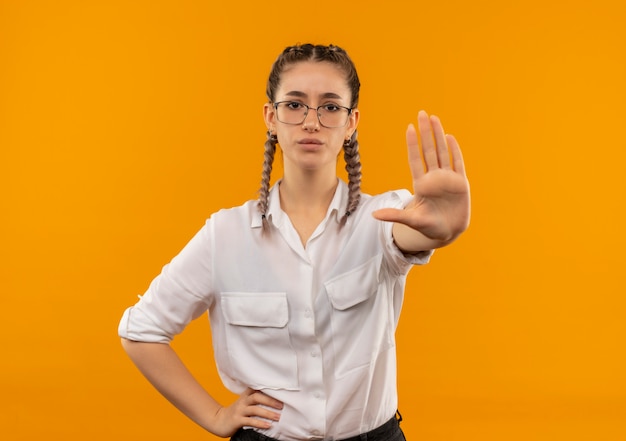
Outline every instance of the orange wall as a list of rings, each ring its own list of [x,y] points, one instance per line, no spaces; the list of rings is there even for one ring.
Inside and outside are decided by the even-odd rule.
[[[115,331],[120,315],[213,211],[255,197],[262,164],[264,83],[273,58],[288,44],[308,41],[340,44],[352,54],[363,80],[360,135],[366,192],[410,186],[403,131],[421,108],[438,115],[462,144],[473,191],[473,220],[469,231],[455,245],[436,254],[431,265],[413,270],[399,332],[401,411],[409,440],[626,440],[626,302],[624,294],[625,194],[626,11],[623,1],[566,2],[528,1],[297,2],[113,1],[1,1],[0,6],[0,279],[0,329],[4,338],[0,380],[0,438],[8,440],[60,439],[127,440],[211,439],[162,400],[139,375],[122,351]],[[198,378],[223,401],[231,400],[216,378],[205,319],[196,322],[174,343]]]

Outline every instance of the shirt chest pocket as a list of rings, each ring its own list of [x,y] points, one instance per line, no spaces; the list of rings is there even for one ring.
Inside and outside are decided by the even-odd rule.
[[[286,292],[222,292],[221,297],[222,308],[226,326],[226,348],[233,370],[233,376],[248,386],[257,389],[297,389],[297,358],[292,346],[288,329],[289,313]]]
[[[380,278],[382,255],[378,255],[350,271],[342,274],[328,281],[324,285],[332,307],[331,316],[332,336],[335,361],[335,375],[339,378],[356,369],[367,367],[376,360],[379,353],[394,346],[394,326],[392,302],[386,289]]]

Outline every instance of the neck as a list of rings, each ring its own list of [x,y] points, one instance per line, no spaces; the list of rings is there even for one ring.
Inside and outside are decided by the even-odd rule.
[[[338,184],[338,179],[334,169],[331,173],[326,173],[296,174],[294,175],[285,173],[280,184],[280,197],[282,209],[287,213],[322,212],[325,214],[331,202]]]

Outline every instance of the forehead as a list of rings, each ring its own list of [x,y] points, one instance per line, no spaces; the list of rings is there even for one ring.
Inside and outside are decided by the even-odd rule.
[[[341,68],[332,63],[324,61],[319,62],[313,61],[303,61],[288,66],[283,70],[277,94],[283,96],[295,92],[311,97],[333,94],[337,95],[343,99],[349,101],[350,97],[350,90],[347,83],[346,75]]]

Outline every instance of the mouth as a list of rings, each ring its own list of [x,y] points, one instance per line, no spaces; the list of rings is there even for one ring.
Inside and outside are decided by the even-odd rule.
[[[298,144],[307,145],[321,145],[322,143],[320,140],[312,138],[307,138],[297,141]]]

